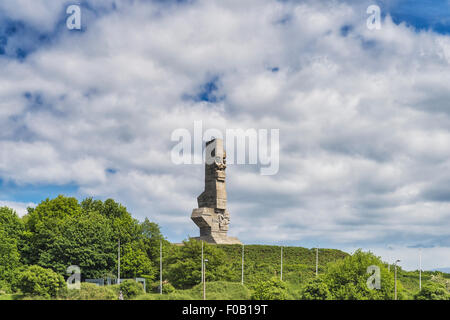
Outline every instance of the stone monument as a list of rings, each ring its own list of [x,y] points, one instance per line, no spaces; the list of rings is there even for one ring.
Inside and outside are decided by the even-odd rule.
[[[194,239],[205,241],[209,243],[222,244],[242,244],[236,237],[227,237],[227,232],[229,228],[230,216],[228,210],[226,209],[227,197],[225,185],[226,153],[225,153],[222,139],[214,139],[206,143],[205,176],[205,189],[197,199],[199,209],[194,209],[192,213],[191,218],[200,229],[200,237],[195,237]]]

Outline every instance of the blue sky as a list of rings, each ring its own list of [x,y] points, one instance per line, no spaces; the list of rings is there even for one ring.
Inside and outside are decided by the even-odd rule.
[[[430,0],[412,1],[402,0],[390,5],[388,1],[387,4],[386,9],[393,18],[394,22],[397,23],[405,22],[413,26],[419,30],[429,29],[442,34],[450,34],[450,3],[446,0]]]
[[[406,267],[414,268],[417,247],[426,247],[430,255],[430,267],[448,267],[450,261],[437,256],[450,253],[449,219],[450,215],[448,161],[450,153],[449,112],[450,1],[318,1],[250,1],[241,4],[202,0],[190,1],[82,1],[82,31],[68,31],[65,25],[67,2],[41,0],[30,3],[7,0],[0,5],[0,203],[16,207],[22,214],[26,206],[60,194],[78,197],[113,198],[123,203],[140,221],[147,217],[158,223],[171,241],[178,242],[199,232],[189,218],[203,187],[202,165],[174,165],[170,163],[171,133],[176,128],[192,129],[194,121],[202,120],[206,128],[278,128],[281,136],[280,173],[271,177],[262,177],[253,166],[229,166],[227,180],[232,234],[247,243],[284,244],[341,248],[348,251],[361,247],[384,256],[405,254]],[[366,7],[374,3],[379,4],[383,18],[381,30],[371,31],[366,28]]]

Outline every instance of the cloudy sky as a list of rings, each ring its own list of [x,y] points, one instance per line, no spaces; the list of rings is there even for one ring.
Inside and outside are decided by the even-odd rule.
[[[374,252],[387,260],[401,259],[405,269],[417,269],[419,247],[423,249],[423,269],[450,267],[450,4],[449,0],[395,1],[319,1],[231,0],[151,1],[115,0],[74,2],[49,0],[1,0],[0,8],[0,204],[15,208],[22,216],[32,206],[47,198],[63,194],[81,199],[90,196],[100,199],[113,198],[123,203],[139,221],[146,217],[158,223],[170,241],[179,242],[199,232],[189,217],[203,188],[203,165],[176,165],[171,160],[171,132],[182,127],[193,133],[194,121],[202,121],[204,129],[280,129],[280,167],[277,175],[263,176],[255,165],[229,165],[227,169],[228,208],[231,214],[230,235],[237,236],[246,244],[274,244],[337,248],[350,252],[358,248]],[[83,20],[81,31],[66,29],[67,6],[79,3]],[[381,8],[381,29],[371,31],[367,26],[367,7],[373,3]]]

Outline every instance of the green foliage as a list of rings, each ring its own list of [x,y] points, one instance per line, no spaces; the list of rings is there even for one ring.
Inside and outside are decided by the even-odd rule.
[[[9,292],[11,289],[11,278],[13,277],[13,273],[21,264],[20,259],[21,261],[20,248],[23,243],[22,238],[24,231],[24,227],[23,223],[17,215],[15,211],[6,207],[1,207],[0,210],[0,279],[0,285],[4,290]]]
[[[78,265],[81,269],[83,278],[97,278],[105,276],[115,269],[117,254],[117,246],[115,236],[107,218],[96,212],[84,212],[75,217],[68,217],[60,222],[61,229],[60,233],[52,235],[53,241],[46,244],[46,251],[41,253],[38,262],[40,266],[51,268],[61,274],[65,274],[68,266],[73,265]]]
[[[8,235],[4,230],[0,229],[0,281],[4,283],[3,286],[8,286],[7,283],[10,279],[15,269],[19,267],[20,263],[20,255],[17,246],[17,240],[8,236]]]
[[[274,269],[279,270],[280,262],[280,246],[264,245],[245,245],[245,263],[253,263],[260,264],[262,263],[269,264],[277,267]],[[315,265],[316,249],[309,249],[301,247],[287,247],[283,247],[283,262],[284,266],[301,264],[306,265]],[[334,249],[319,249],[319,267],[324,267],[328,262],[332,262],[348,256],[348,254],[342,251]],[[241,262],[242,246],[240,245],[217,245],[217,247],[223,250],[226,254],[228,262]]]
[[[201,242],[192,239],[180,245],[171,245],[162,235],[158,225],[146,219],[141,224],[132,217],[125,207],[111,199],[104,201],[89,198],[80,203],[74,198],[60,196],[42,201],[35,209],[29,208],[26,216],[19,218],[12,208],[0,207],[0,295],[10,297],[7,293],[25,290],[28,299],[54,298],[54,294],[39,274],[54,271],[65,277],[66,268],[71,265],[81,266],[82,279],[91,278],[111,277],[117,271],[117,244],[121,240],[121,275],[126,278],[144,277],[148,284],[148,290],[152,291],[152,282],[159,274],[160,242],[163,248],[164,295],[155,294],[141,295],[144,299],[202,299],[201,268]],[[253,291],[253,299],[264,297],[282,299],[393,299],[394,275],[393,268],[388,272],[384,263],[372,254],[358,251],[352,256],[339,250],[319,249],[319,279],[315,275],[315,250],[298,247],[283,247],[283,282],[278,281],[280,270],[280,246],[245,245],[245,255],[244,282]],[[206,264],[207,299],[250,299],[250,290],[240,285],[242,245],[212,245],[204,243],[204,257],[209,260]],[[418,271],[407,272],[398,268],[398,295],[400,299],[409,298],[425,299],[446,298],[450,287],[450,275],[437,272],[422,272],[423,291],[418,292]],[[65,285],[57,295],[70,299],[117,299],[120,286],[95,287],[91,284],[84,284],[79,292],[75,291],[64,294]],[[381,274],[381,290],[370,290],[366,283],[369,276],[366,272],[369,265],[379,266]],[[123,295],[130,298],[142,293],[140,289]],[[37,270],[35,265],[46,268]],[[33,285],[40,282],[45,284]]]
[[[65,298],[69,300],[117,300],[118,296],[117,292],[110,286],[99,286],[95,284],[91,283],[82,282],[80,290],[74,289],[69,290]]]
[[[249,289],[239,283],[231,282],[220,281],[216,282],[206,282],[206,298],[209,300],[249,300],[251,295]],[[153,293],[139,296],[135,299],[142,300],[199,300],[203,299],[203,284],[198,284],[192,288],[183,290],[177,289],[174,292],[166,294]]]
[[[24,218],[25,225],[27,233],[26,237],[30,245],[23,250],[24,260],[29,264],[41,265],[45,267],[52,267],[43,261],[55,261],[49,255],[49,249],[54,242],[57,241],[64,229],[64,220],[70,217],[78,217],[81,213],[81,209],[76,198],[65,197],[61,195],[56,198],[51,200],[47,199],[43,201],[35,208],[28,208],[28,213]]]
[[[318,277],[307,282],[302,288],[300,295],[300,299],[305,300],[328,300],[332,299],[332,296],[329,290],[327,284],[321,279],[323,278]]]
[[[184,245],[176,248],[179,250],[174,251],[167,261],[168,267],[165,275],[169,281],[171,283],[177,288],[188,288],[201,282],[201,267],[202,263],[201,258],[201,249],[202,245],[200,241],[192,239],[188,241],[183,241]],[[230,271],[229,267],[225,262],[226,257],[224,252],[215,246],[210,244],[204,243],[204,258],[208,260],[205,267],[206,273],[205,272],[206,282],[210,281],[227,280],[227,275]]]
[[[31,232],[36,232],[43,227],[50,228],[57,228],[58,222],[63,219],[70,216],[76,216],[81,213],[81,209],[76,198],[60,195],[54,199],[47,199],[43,201],[35,208],[28,208],[28,214],[25,220],[28,228]]]
[[[393,272],[389,272],[380,258],[375,256],[369,252],[364,252],[357,250],[353,255],[329,264],[327,271],[323,278],[329,289],[334,299],[343,300],[368,300],[393,299],[394,285],[394,277]],[[367,272],[367,268],[372,265],[380,267],[381,289],[369,289],[367,285],[367,281],[370,275]],[[402,286],[398,282],[398,297],[402,298]]]
[[[261,281],[257,283],[253,286],[253,290],[251,298],[254,300],[287,300],[287,285],[282,281],[274,277],[269,280]]]
[[[163,281],[163,291],[162,289],[163,294],[171,294],[175,292],[176,290],[174,286],[169,282],[167,281]],[[148,291],[148,292],[152,293],[156,293],[160,294],[160,281],[151,283],[150,287]]]
[[[66,275],[66,269],[71,265],[78,265],[82,269],[82,279],[107,277],[114,273],[117,268],[117,247],[119,238],[122,245],[122,272],[125,277],[145,276],[149,279],[153,279],[157,265],[149,259],[148,251],[154,253],[156,249],[152,247],[162,237],[157,225],[147,220],[141,226],[137,220],[133,219],[125,207],[111,199],[105,201],[95,200],[89,198],[79,204],[77,199],[61,196],[54,199],[47,199],[39,204],[35,209],[29,208],[29,212],[24,218],[24,226],[20,230],[20,219],[16,223],[23,243],[21,252],[25,263],[39,265],[45,268],[50,268],[62,275]],[[9,213],[8,221],[14,220]]]
[[[279,276],[281,265],[281,254],[279,246],[261,245],[245,245],[245,283],[250,285],[275,276]],[[315,271],[315,265],[316,249],[310,249],[299,247],[283,247],[283,279],[290,282],[298,283],[303,283],[314,277]],[[217,247],[223,250],[226,254],[226,260],[231,266],[231,272],[227,279],[234,281],[240,281],[241,277],[241,265],[242,245],[217,245]],[[319,249],[319,273],[325,273],[327,263],[341,259],[349,255],[343,251],[332,249]]]
[[[414,296],[415,301],[416,300],[450,300],[450,294],[447,290],[445,286],[445,285],[442,284],[437,282],[433,282],[429,282],[424,284],[422,287],[421,291]]]
[[[124,299],[132,299],[135,297],[144,293],[144,290],[142,284],[137,282],[133,280],[126,280],[122,282],[121,281],[119,288],[123,295]]]
[[[154,266],[144,250],[142,249],[143,245],[141,245],[137,242],[129,243],[122,247],[121,267],[121,271],[124,277],[136,278],[146,274],[146,279],[153,279],[156,273],[156,270]]]
[[[213,282],[206,282],[206,298],[209,300],[249,300],[251,296],[250,290],[245,286],[240,283],[223,281],[217,281]],[[203,298],[203,284],[198,284],[191,289],[191,291],[195,297]]]
[[[431,279],[430,280],[435,283],[437,283],[443,286],[448,291],[450,291],[450,278],[448,274],[444,274],[440,272],[433,272],[435,273],[431,275]]]
[[[64,294],[67,289],[66,284],[62,276],[56,273],[49,269],[42,268],[42,267],[33,265],[29,267],[25,270],[19,274],[18,281],[18,287],[23,294],[27,296],[40,296],[46,298],[55,298],[60,294]]]
[[[21,220],[13,209],[6,207],[0,207],[0,230],[3,230],[9,237],[17,240],[21,239],[23,233],[25,229],[23,221]]]
[[[81,202],[81,209],[86,212],[97,212],[108,219],[109,222],[117,239],[120,239],[123,244],[132,242],[139,239],[141,236],[141,229],[137,220],[133,219],[131,215],[124,206],[116,202],[112,199],[108,199],[103,202],[100,200],[93,200],[92,198],[88,198]]]
[[[23,299],[23,297],[22,295],[14,294],[1,294],[0,292],[0,301],[3,300],[9,300],[7,301],[15,300],[19,300]]]
[[[144,223],[143,221],[140,226],[142,237],[143,242],[146,249],[146,253],[151,260],[155,262],[155,266],[159,265],[160,251],[160,241],[163,245],[163,251],[166,251],[169,244],[168,240],[165,240],[160,230],[159,226],[155,223],[151,222],[145,217]]]
[[[163,294],[170,294],[174,292],[175,292],[175,287],[171,284],[169,282],[165,282],[164,284],[163,282],[162,290]]]

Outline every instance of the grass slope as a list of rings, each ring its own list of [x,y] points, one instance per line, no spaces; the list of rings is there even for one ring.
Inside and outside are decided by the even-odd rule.
[[[250,300],[250,291],[247,287],[235,282],[216,281],[218,282],[206,282],[206,298],[209,300]],[[199,284],[190,289],[184,290],[177,290],[173,293],[165,294],[152,293],[139,296],[135,299],[140,300],[203,300],[203,288],[202,284]]]

